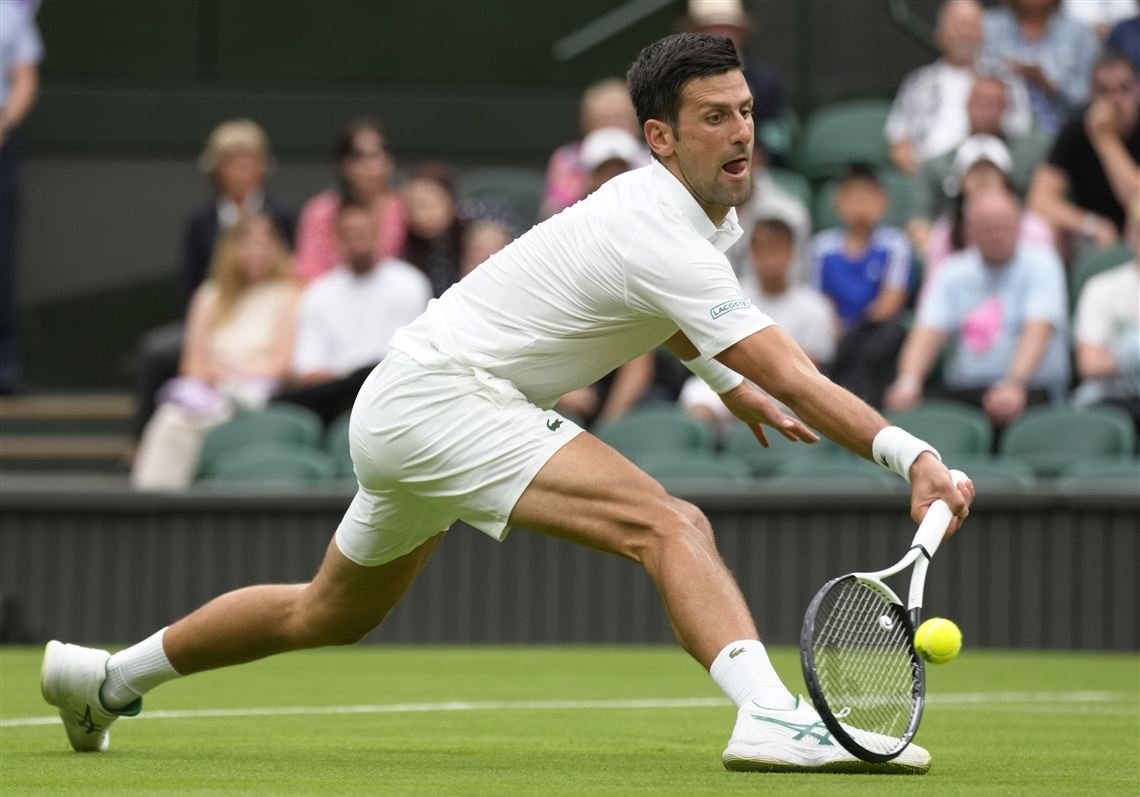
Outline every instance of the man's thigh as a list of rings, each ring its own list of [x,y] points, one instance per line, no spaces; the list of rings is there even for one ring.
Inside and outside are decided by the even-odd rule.
[[[547,461],[517,501],[510,516],[509,523],[640,561],[640,550],[649,535],[664,524],[687,522],[692,508],[686,503],[669,495],[659,483],[618,452],[591,434],[583,433],[565,445]]]

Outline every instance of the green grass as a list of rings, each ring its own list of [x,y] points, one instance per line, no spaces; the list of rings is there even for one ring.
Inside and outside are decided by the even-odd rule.
[[[259,794],[524,795],[875,795],[1136,795],[1140,783],[1140,659],[1137,655],[967,652],[955,664],[928,668],[929,706],[918,739],[935,756],[932,771],[926,777],[727,773],[718,760],[735,716],[728,704],[678,709],[560,708],[126,720],[115,725],[109,754],[71,754],[60,726],[0,726],[0,794],[167,795]],[[146,698],[147,712],[215,708],[337,706],[458,701],[614,700],[718,697],[719,692],[697,665],[672,648],[397,648],[369,647],[297,654],[170,683]],[[51,715],[38,694],[39,649],[0,648],[0,720]],[[965,693],[1071,693],[1059,699],[1006,697],[1003,703],[966,703]],[[773,659],[789,684],[801,684],[795,650],[778,649]],[[1074,698],[1078,691],[1112,692],[1093,700]]]

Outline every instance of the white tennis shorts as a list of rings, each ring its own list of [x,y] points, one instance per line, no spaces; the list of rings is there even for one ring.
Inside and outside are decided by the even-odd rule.
[[[369,376],[356,399],[350,422],[350,449],[359,488],[336,532],[337,547],[348,559],[365,566],[381,565],[408,553],[460,519],[501,542],[509,532],[508,519],[516,502],[544,464],[583,429],[570,420],[531,404],[511,382],[445,357],[427,367],[393,349]]]

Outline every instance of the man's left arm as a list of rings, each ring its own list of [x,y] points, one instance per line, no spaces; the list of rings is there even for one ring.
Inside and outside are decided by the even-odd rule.
[[[1132,158],[1123,141],[1117,132],[1115,112],[1112,105],[1106,101],[1095,101],[1086,113],[1085,124],[1090,140],[1112,189],[1114,195],[1122,207],[1127,207],[1135,195],[1140,177],[1140,165]]]
[[[1054,325],[1049,321],[1029,320],[1024,325],[1012,360],[1004,378],[987,389],[983,397],[983,406],[989,416],[998,423],[1005,424],[1018,417],[1025,408],[1028,396],[1029,387],[1042,361],[1054,331]]]
[[[21,123],[34,105],[38,95],[39,75],[37,66],[33,63],[21,63],[12,70],[8,96],[4,105],[0,112],[0,143],[4,142]]]

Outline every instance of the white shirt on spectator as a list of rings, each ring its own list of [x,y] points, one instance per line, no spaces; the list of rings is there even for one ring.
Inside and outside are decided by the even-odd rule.
[[[16,67],[29,64],[37,65],[42,61],[44,53],[43,44],[35,20],[37,5],[25,2],[11,2],[6,0],[0,3],[0,109],[5,105],[10,87],[11,74]]]
[[[1091,28],[1101,25],[1111,27],[1118,22],[1132,17],[1137,14],[1137,6],[1135,0],[1063,0],[1063,13],[1083,23]]]
[[[431,283],[419,269],[401,260],[387,258],[363,275],[356,275],[346,266],[341,265],[310,283],[303,293],[299,310],[297,336],[293,364],[294,374],[301,375],[325,370],[343,376],[365,366],[376,364],[387,354],[390,340],[397,329],[411,322],[422,313],[432,295]]]
[[[1111,351],[1117,364],[1118,377],[1087,380],[1080,385],[1074,398],[1078,405],[1088,404],[1104,398],[1140,396],[1140,269],[1134,261],[1097,274],[1087,282],[1079,297],[1075,318],[1074,333],[1077,344],[1092,344]]]
[[[911,143],[920,163],[939,156],[957,147],[969,134],[968,102],[976,73],[971,67],[956,67],[941,59],[909,73],[904,80],[894,101],[885,129],[886,137],[892,145],[906,140]],[[1032,122],[1028,96],[1021,81],[1002,76],[1007,86],[1007,106],[1002,125],[1004,132],[1013,136],[1028,133]]]

